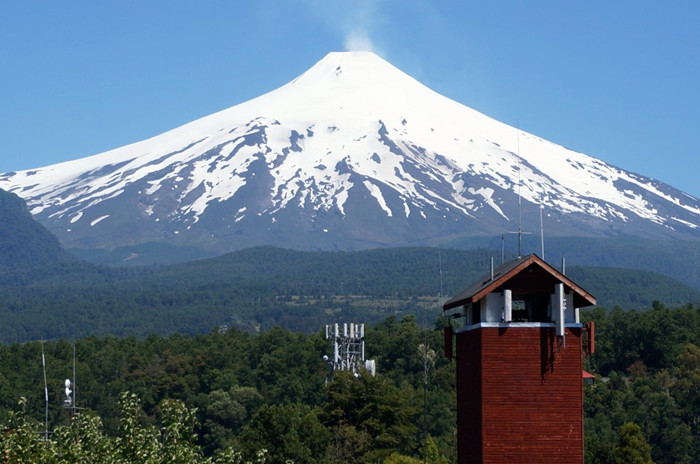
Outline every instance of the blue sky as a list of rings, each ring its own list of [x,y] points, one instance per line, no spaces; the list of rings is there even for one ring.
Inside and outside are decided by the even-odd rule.
[[[28,169],[95,154],[152,136],[259,95],[288,82],[331,51],[367,47],[438,92],[501,121],[631,171],[654,177],[700,198],[700,91],[700,35],[698,2],[616,1],[563,2],[559,1],[356,0],[160,1],[29,1],[4,3],[0,23],[0,172]]]

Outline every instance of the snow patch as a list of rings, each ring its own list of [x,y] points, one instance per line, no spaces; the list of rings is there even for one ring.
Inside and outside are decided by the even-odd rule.
[[[80,211],[78,213],[73,216],[70,220],[70,223],[74,223],[80,219],[82,217],[83,213],[84,212]]]
[[[481,188],[477,189],[471,188],[466,189],[470,194],[475,195],[481,196],[486,204],[489,206],[501,216],[507,220],[509,219],[505,213],[501,209],[493,200],[494,189],[490,188]]]
[[[103,220],[111,216],[109,215],[104,215],[90,222],[90,227],[94,226]]]
[[[676,217],[671,217],[671,219],[680,223],[684,225],[693,229],[700,229],[700,225],[689,222]]]
[[[379,187],[366,180],[362,182],[364,186],[375,199],[379,205],[382,210],[385,211],[388,217],[392,217],[392,211],[388,207]]]

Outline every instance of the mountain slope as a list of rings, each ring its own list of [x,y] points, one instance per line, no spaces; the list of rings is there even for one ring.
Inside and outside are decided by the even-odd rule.
[[[513,128],[437,94],[370,52],[331,53],[289,84],[267,94],[144,141],[87,158],[33,170],[0,175],[0,186],[26,198],[32,213],[69,247],[109,248],[162,240],[221,252],[263,244],[304,249],[352,249],[442,242],[466,235],[498,235],[518,225],[520,195],[525,222],[538,215],[541,206],[551,235],[634,236],[649,238],[700,238],[700,201],[661,182],[626,171]]]
[[[62,249],[57,239],[49,231],[34,220],[28,211],[25,202],[16,195],[0,189],[0,272],[23,270],[36,267],[72,261],[72,257]]]

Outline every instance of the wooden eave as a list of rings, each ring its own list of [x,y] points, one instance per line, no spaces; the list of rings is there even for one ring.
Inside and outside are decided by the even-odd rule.
[[[489,274],[476,282],[471,286],[454,297],[443,305],[444,311],[478,301],[488,294],[494,292],[513,278],[531,266],[535,265],[574,292],[574,303],[577,308],[596,304],[596,299],[581,287],[534,254],[532,254],[506,263],[494,270],[492,279]]]

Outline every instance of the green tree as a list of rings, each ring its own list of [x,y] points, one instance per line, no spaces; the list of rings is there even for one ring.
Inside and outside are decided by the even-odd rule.
[[[329,464],[356,464],[364,462],[365,455],[370,451],[372,438],[366,431],[359,429],[353,425],[339,424],[331,429],[332,436],[327,451],[325,458],[325,462]]]
[[[61,427],[56,429],[52,438],[56,445],[57,455],[61,456],[61,462],[89,462],[95,464],[109,464],[117,462],[117,457],[114,439],[104,434],[101,419],[97,416],[82,412],[74,415],[69,426]]]
[[[651,448],[644,437],[640,428],[636,423],[628,422],[622,426],[619,440],[614,450],[615,464],[653,464],[651,456]]]
[[[151,426],[146,427],[142,426],[140,421],[143,414],[140,404],[140,400],[132,393],[126,392],[121,395],[120,402],[121,413],[119,433],[116,443],[119,457],[123,462],[137,464],[149,464],[155,462],[159,456],[159,436],[155,427]]]
[[[445,456],[441,455],[435,442],[430,435],[428,436],[425,441],[422,451],[424,462],[428,464],[448,464],[448,460]]]
[[[252,387],[233,386],[229,391],[215,390],[207,394],[207,402],[204,412],[204,422],[202,428],[203,441],[205,449],[211,453],[215,450],[227,448],[233,444],[234,437],[247,422],[263,401],[262,396]]]
[[[677,379],[675,384],[672,388],[672,393],[677,402],[681,407],[687,422],[692,428],[692,432],[696,435],[700,435],[700,347],[688,342],[684,347],[682,352],[678,355],[674,372]]]
[[[374,377],[367,373],[358,377],[349,372],[337,372],[333,381],[326,386],[326,400],[321,407],[320,418],[325,425],[333,430],[334,436],[345,435],[345,431],[354,430],[359,437],[366,436],[371,437],[364,459],[372,462],[381,461],[394,452],[409,454],[415,450],[415,434],[417,429],[415,425],[418,409],[410,404],[411,397],[415,395],[415,391],[409,388],[399,389],[393,386],[384,375],[378,374]],[[355,429],[346,429],[349,425]]]
[[[688,428],[690,437],[685,449],[688,451],[690,462],[698,462],[700,458],[700,348],[694,344],[688,342],[685,346],[677,358],[673,371],[677,379],[670,389],[671,393],[679,407],[684,426]],[[675,434],[681,434],[680,429]]]
[[[397,453],[393,453],[384,460],[384,464],[423,464],[423,461],[412,457],[401,455]]]
[[[202,461],[202,452],[195,443],[197,437],[194,432],[196,421],[195,411],[187,408],[181,401],[169,399],[164,401],[160,406],[161,426],[161,438],[160,455],[162,464],[187,464]]]
[[[58,462],[55,458],[56,454],[52,441],[44,439],[44,431],[40,429],[39,424],[27,419],[26,398],[20,398],[16,410],[10,413],[7,427],[0,437],[1,444],[5,462],[16,464],[51,463]]]
[[[282,464],[290,461],[296,464],[307,464],[320,462],[324,455],[328,446],[329,434],[327,430],[319,421],[315,413],[306,405],[296,403],[294,404],[268,405],[262,406],[253,417],[249,424],[245,426],[236,441],[245,459],[253,460],[261,449],[266,449],[269,462]]]

